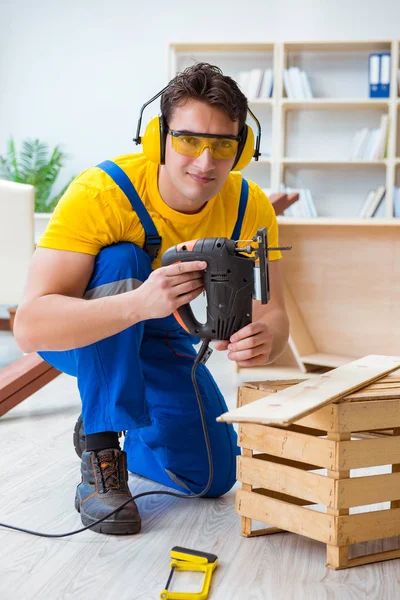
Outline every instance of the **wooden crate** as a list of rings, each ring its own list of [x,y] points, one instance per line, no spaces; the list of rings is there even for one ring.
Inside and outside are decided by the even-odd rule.
[[[299,534],[324,543],[327,549],[327,567],[334,569],[341,569],[400,557],[399,540],[395,540],[397,548],[351,559],[348,552],[355,544],[400,536],[400,378],[398,373],[386,376],[340,401],[326,405],[288,427],[282,427],[243,423],[239,423],[239,444],[242,448],[242,455],[238,457],[237,478],[243,485],[236,495],[236,512],[242,516],[241,533],[247,537],[287,531]],[[302,381],[296,380],[245,383],[238,391],[238,407]],[[391,473],[365,476],[350,476],[350,470],[391,464]],[[349,515],[352,507],[361,507],[390,501],[389,509]],[[252,530],[252,519],[267,524],[267,528]],[[312,510],[311,505],[323,505],[323,512]]]

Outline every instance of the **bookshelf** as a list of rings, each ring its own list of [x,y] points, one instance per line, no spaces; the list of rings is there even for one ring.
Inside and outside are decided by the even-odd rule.
[[[400,40],[367,40],[350,42],[291,42],[244,44],[169,44],[168,79],[189,65],[201,60],[217,64],[224,72],[237,80],[240,70],[256,68],[272,68],[274,80],[272,98],[251,100],[250,106],[260,120],[262,127],[262,160],[247,167],[243,174],[266,190],[279,191],[282,186],[311,189],[318,214],[316,218],[278,217],[281,245],[293,245],[293,251],[286,254],[283,263],[286,302],[291,324],[291,337],[283,355],[274,365],[297,366],[304,371],[322,367],[332,368],[368,354],[400,354],[400,313],[398,267],[400,256],[399,219],[393,217],[394,187],[400,187],[400,100],[397,83],[400,49]],[[383,114],[390,118],[386,158],[369,160],[348,158],[349,149],[356,130],[377,128]],[[391,52],[390,98],[369,99],[368,74],[368,56],[375,52]],[[286,97],[283,71],[292,67],[307,72],[313,97],[301,100]],[[369,190],[386,186],[386,196],[374,218],[358,217]]]
[[[284,186],[310,189],[320,218],[357,219],[369,191],[385,185],[386,196],[374,218],[393,219],[393,191],[399,180],[400,150],[400,101],[397,89],[397,72],[399,68],[399,40],[254,43],[170,43],[168,51],[168,78],[172,77],[187,66],[201,60],[217,64],[227,74],[238,80],[242,69],[272,68],[274,84],[271,98],[255,98],[249,103],[262,125],[261,161],[250,163],[243,174],[266,190],[279,191]],[[390,122],[386,158],[370,160],[348,158],[349,149],[356,131],[362,128],[377,129],[382,115],[388,115]],[[374,52],[391,52],[391,89],[389,98],[369,98],[368,77],[368,56]],[[308,99],[287,98],[284,82],[284,70],[294,67],[304,70],[308,75],[313,97]]]

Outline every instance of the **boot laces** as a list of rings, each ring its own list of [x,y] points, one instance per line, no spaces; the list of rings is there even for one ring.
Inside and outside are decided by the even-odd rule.
[[[119,465],[119,455],[112,453],[108,453],[103,455],[97,455],[99,469],[105,493],[111,490],[122,490],[121,484]]]

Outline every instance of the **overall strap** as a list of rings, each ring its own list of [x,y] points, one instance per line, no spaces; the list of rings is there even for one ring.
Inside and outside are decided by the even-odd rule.
[[[238,212],[238,217],[232,234],[231,239],[236,240],[240,239],[240,234],[247,204],[248,198],[248,183],[246,179],[242,177],[242,183],[240,197]]]
[[[115,163],[109,160],[106,160],[96,166],[108,174],[124,193],[128,199],[140,220],[145,232],[145,237],[144,250],[152,260],[156,257],[160,249],[162,240],[149,214],[131,181],[123,170]]]

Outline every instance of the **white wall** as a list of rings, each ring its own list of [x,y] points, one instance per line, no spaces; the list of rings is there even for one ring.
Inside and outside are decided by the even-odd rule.
[[[132,141],[141,105],[167,82],[167,46],[169,42],[220,41],[230,42],[350,39],[383,39],[400,38],[400,2],[396,0],[314,0],[253,0],[247,3],[236,0],[150,0],[130,1],[68,0],[62,4],[57,0],[0,0],[0,153],[4,152],[7,138],[11,135],[19,142],[26,137],[39,138],[53,146],[59,142],[71,156],[60,184],[70,176],[104,159],[137,149]],[[147,117],[158,113],[158,105],[148,108]]]

